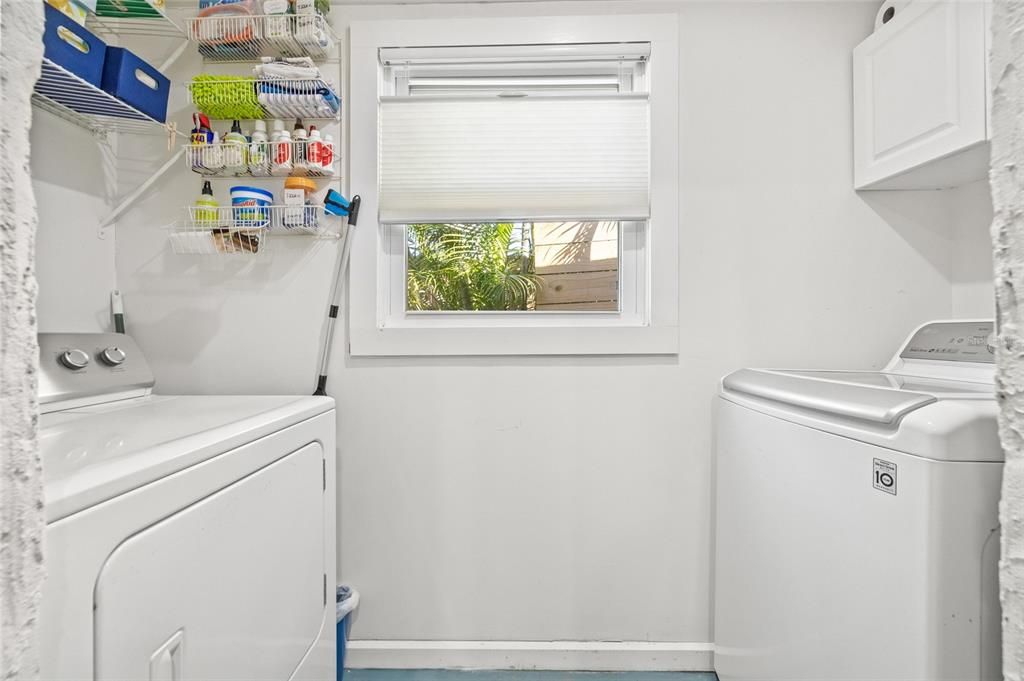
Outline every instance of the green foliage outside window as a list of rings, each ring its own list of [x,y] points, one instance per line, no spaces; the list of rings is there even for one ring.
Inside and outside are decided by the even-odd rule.
[[[474,224],[412,224],[407,227],[407,306],[409,310],[428,311],[524,311],[534,309],[539,280],[535,273],[535,257],[531,225],[527,223],[478,223]]]

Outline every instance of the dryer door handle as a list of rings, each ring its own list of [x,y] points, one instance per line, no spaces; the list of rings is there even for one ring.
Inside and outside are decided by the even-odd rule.
[[[184,628],[177,631],[150,656],[150,681],[181,681],[183,677]]]

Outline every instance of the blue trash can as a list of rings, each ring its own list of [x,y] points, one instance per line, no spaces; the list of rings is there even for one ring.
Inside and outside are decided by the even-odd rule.
[[[336,614],[337,622],[336,626],[337,674],[338,681],[342,681],[345,665],[345,653],[348,636],[354,617],[354,612],[359,602],[359,593],[347,585],[338,585],[336,592]]]

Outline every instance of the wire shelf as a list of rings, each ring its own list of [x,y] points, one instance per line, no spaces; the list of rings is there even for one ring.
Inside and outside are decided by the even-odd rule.
[[[191,144],[184,147],[184,158],[187,167],[198,174],[209,177],[277,177],[298,176],[328,178],[338,178],[334,143],[321,141],[268,142],[241,144],[224,143],[212,144]]]
[[[289,235],[318,237],[325,236],[337,236],[338,231],[334,226],[341,219],[326,213],[322,205],[287,206],[282,205],[208,208],[192,206],[187,208],[187,217],[182,221],[170,226],[168,239],[173,253],[191,255],[241,255],[254,256],[266,253],[269,238]]]
[[[292,79],[248,78],[211,76],[206,74],[195,77],[188,87],[192,103],[201,112],[215,119],[298,118],[317,120],[337,120],[340,115],[340,100],[332,85],[322,78]]]
[[[68,121],[101,136],[114,132],[124,132],[136,134],[168,134],[171,128],[125,103],[44,57],[40,77],[35,86],[32,98],[35,105]]]
[[[308,57],[320,61],[327,60],[338,43],[338,39],[326,18],[319,14],[306,15],[288,15],[208,16],[191,19],[188,24],[188,39],[197,43],[200,54],[209,61],[222,62],[249,62],[264,57]]]
[[[181,39],[186,36],[185,31],[162,11],[163,2],[157,3],[161,8],[156,8],[146,0],[114,0],[107,3],[102,16],[90,12],[86,21],[87,28],[108,42],[115,41],[122,36],[134,36],[152,38],[172,38]],[[120,11],[120,15],[113,14]]]

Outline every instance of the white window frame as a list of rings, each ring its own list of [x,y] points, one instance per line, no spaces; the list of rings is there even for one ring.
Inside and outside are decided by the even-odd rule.
[[[352,356],[677,354],[678,350],[678,195],[678,31],[676,15],[634,15],[445,20],[355,21],[350,28],[350,78],[347,105],[349,125],[349,180],[353,192],[362,195],[360,221],[353,234],[349,282],[349,343]],[[651,42],[651,61],[648,71],[651,119],[651,217],[647,223],[620,223],[621,309],[617,312],[414,312],[405,311],[405,276],[406,246],[403,227],[378,224],[377,189],[378,94],[385,88],[378,52],[382,47],[473,45],[505,45],[633,42]]]

